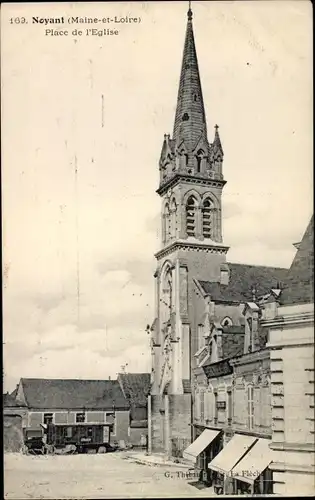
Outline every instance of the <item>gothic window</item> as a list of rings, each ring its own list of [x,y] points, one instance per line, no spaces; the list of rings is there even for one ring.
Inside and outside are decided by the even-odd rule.
[[[177,207],[175,199],[173,199],[170,206],[170,217],[171,221],[170,228],[170,233],[171,237],[176,237],[177,227],[176,228],[177,211]]]
[[[203,150],[199,150],[197,153],[196,159],[197,163],[197,171],[199,174],[202,170],[202,163],[204,156],[204,152]]]
[[[226,317],[221,321],[221,325],[224,327],[232,326],[233,324],[232,320],[230,319],[232,318]]]
[[[188,236],[195,236],[196,230],[196,207],[197,203],[195,198],[193,197],[195,196],[190,196],[187,201],[186,208],[186,231]]]
[[[161,319],[162,323],[166,323],[169,320],[173,305],[173,293],[172,276],[172,272],[169,268],[164,275],[162,281],[162,285],[160,297],[160,305]]]
[[[187,168],[188,164],[188,155],[183,148],[179,153],[179,160],[181,168]]]
[[[251,385],[250,384],[247,388],[248,409],[248,429],[251,430],[253,429],[254,415],[254,401],[253,386]]]
[[[211,238],[212,234],[212,215],[213,205],[209,198],[208,198],[203,202],[202,211],[202,231],[204,238]]]
[[[163,218],[163,241],[165,242],[169,239],[170,235],[170,213],[169,206],[170,205],[166,204],[164,209]]]

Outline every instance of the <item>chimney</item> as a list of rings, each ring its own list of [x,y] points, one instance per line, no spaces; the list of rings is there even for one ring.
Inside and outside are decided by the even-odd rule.
[[[230,275],[229,268],[227,264],[223,264],[220,268],[220,284],[223,285],[228,285],[229,283],[229,279]]]
[[[244,353],[253,352],[260,349],[260,339],[259,318],[259,314],[260,310],[256,303],[251,302],[246,303],[243,312],[244,317],[245,315],[245,330],[244,349]]]

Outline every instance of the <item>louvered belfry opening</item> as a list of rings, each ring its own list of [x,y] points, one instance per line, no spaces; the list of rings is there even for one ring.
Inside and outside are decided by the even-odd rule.
[[[196,199],[192,196],[190,196],[187,201],[186,208],[186,227],[187,235],[190,236],[195,236],[196,232]]]
[[[203,204],[202,211],[202,229],[204,238],[208,238],[210,239],[212,235],[212,223],[211,218],[212,204],[210,200],[206,199]]]

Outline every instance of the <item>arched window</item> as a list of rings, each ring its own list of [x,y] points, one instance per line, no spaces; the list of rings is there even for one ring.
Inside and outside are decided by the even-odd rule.
[[[204,151],[200,149],[201,150],[198,150],[196,158],[197,164],[197,171],[199,174],[202,170],[202,163],[204,156]]]
[[[230,317],[226,317],[221,321],[221,325],[224,327],[232,326],[233,324],[233,323]]]
[[[169,206],[167,203],[164,208],[163,219],[163,241],[165,242],[169,239],[170,231],[170,215]]]
[[[164,274],[162,278],[161,284],[160,301],[160,315],[162,324],[167,322],[169,319],[172,311],[173,305],[173,292],[172,275],[172,271],[168,268]]]
[[[196,204],[197,206],[196,200],[194,196],[190,196],[187,201],[186,208],[186,231],[188,236],[195,236],[196,230]]]
[[[186,150],[182,149],[179,154],[180,154],[180,164],[182,168],[186,168],[188,165],[188,154],[184,151]]]
[[[176,228],[177,212],[177,207],[175,199],[173,199],[170,206],[170,223],[171,221],[170,233],[171,237],[176,237],[177,227]]]
[[[213,205],[210,199],[206,199],[203,203],[202,210],[202,230],[204,238],[211,238],[212,234],[212,215]]]

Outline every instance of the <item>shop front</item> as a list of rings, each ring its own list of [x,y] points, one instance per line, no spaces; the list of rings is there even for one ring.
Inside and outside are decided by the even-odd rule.
[[[212,486],[212,472],[208,468],[208,464],[221,450],[223,445],[222,442],[222,431],[215,429],[206,429],[202,430],[200,434],[186,449],[183,453],[183,458],[187,460],[193,464],[196,470],[198,470],[200,474],[200,480],[209,486]]]
[[[272,472],[269,468],[272,458],[272,452],[269,447],[271,440],[260,438],[231,471],[231,476],[233,480],[233,493],[236,494],[272,494],[273,492]]]
[[[208,467],[212,472],[211,477],[215,492],[219,494],[234,494],[235,480],[233,479],[232,472],[233,468],[237,465],[258,440],[258,438],[251,436],[238,434],[234,434],[232,438],[220,452],[213,459],[208,465]]]

